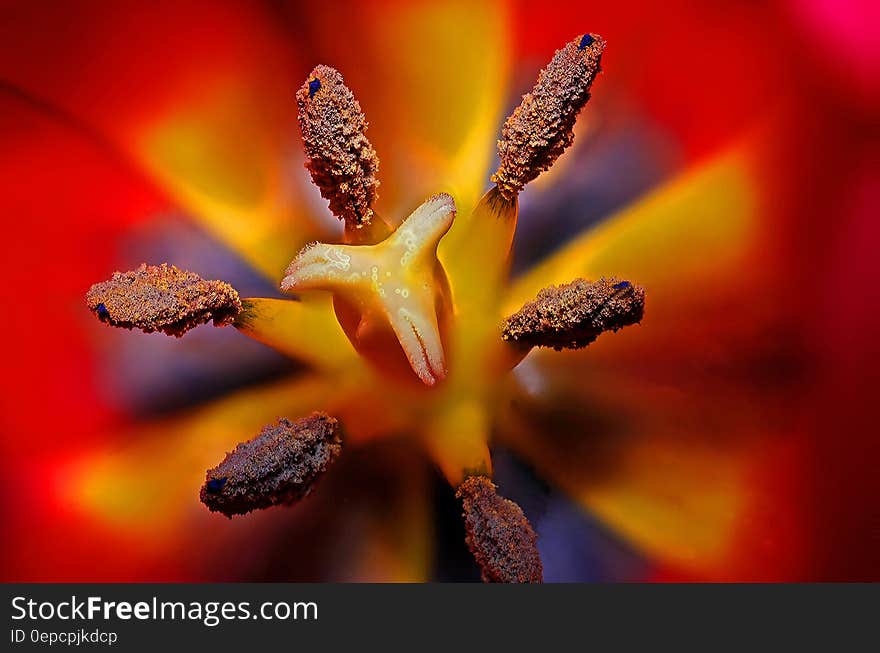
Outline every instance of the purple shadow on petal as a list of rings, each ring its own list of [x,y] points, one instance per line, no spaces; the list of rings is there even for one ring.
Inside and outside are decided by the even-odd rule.
[[[622,582],[642,580],[650,576],[653,565],[615,534],[557,489],[550,486],[537,476],[531,468],[502,446],[493,449],[493,463],[495,471],[495,481],[503,494],[520,505],[538,533],[538,546],[544,568],[544,582]]]
[[[99,382],[106,399],[131,414],[153,416],[207,401],[246,386],[279,378],[298,369],[296,364],[269,348],[243,335],[233,328],[216,328],[208,324],[192,330],[179,340],[159,334],[146,334],[114,329],[107,329],[96,323],[89,328],[103,328],[98,339]],[[220,279],[228,282],[244,296],[283,297],[277,287],[243,261],[228,248],[182,217],[174,215],[155,219],[147,229],[133,233],[113,265],[118,269],[132,269],[142,262],[159,263],[166,261],[210,279]]]
[[[520,195],[520,211],[513,253],[513,273],[520,274],[588,229],[596,225],[659,185],[676,170],[677,154],[665,136],[637,118],[624,113],[622,116],[601,121],[602,127],[596,134],[578,133],[573,149],[562,156],[573,158],[563,162],[567,166],[549,184],[531,184]],[[598,107],[586,109],[585,115]]]

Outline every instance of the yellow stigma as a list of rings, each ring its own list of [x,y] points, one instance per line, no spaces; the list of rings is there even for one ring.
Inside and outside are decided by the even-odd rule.
[[[307,247],[290,263],[280,287],[286,291],[319,290],[330,291],[343,307],[342,311],[356,314],[353,320],[340,319],[354,346],[369,358],[381,361],[382,356],[370,356],[371,345],[384,327],[390,327],[414,372],[424,384],[431,386],[446,377],[446,364],[441,336],[439,315],[448,296],[445,274],[436,256],[437,244],[452,226],[456,211],[453,198],[445,193],[430,198],[420,206],[386,239],[376,245],[347,245],[316,243]]]

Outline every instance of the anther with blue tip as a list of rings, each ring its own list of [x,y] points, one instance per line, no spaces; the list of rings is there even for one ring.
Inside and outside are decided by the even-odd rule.
[[[584,34],[578,46],[578,50],[583,50],[588,47],[594,42],[594,38],[589,34]]]
[[[209,479],[206,484],[206,489],[208,493],[215,494],[221,492],[227,481],[229,477],[220,477],[218,478]]]
[[[105,320],[110,318],[110,314],[104,303],[98,303],[95,309],[96,313],[100,319],[104,319]]]
[[[319,79],[316,78],[309,81],[308,85],[309,89],[309,97],[313,98],[314,96],[321,87],[321,83]]]

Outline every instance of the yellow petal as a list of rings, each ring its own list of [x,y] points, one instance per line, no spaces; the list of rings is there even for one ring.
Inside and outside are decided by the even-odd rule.
[[[79,463],[71,473],[70,500],[83,511],[122,531],[172,537],[189,516],[206,510],[199,502],[198,495],[206,470],[219,462],[237,443],[254,437],[264,425],[282,416],[294,419],[328,407],[328,401],[332,396],[330,382],[313,377],[249,389],[188,413],[134,429],[125,436],[125,443],[117,450],[99,451]]]
[[[148,540],[150,556],[159,560],[170,556],[180,568],[210,568],[212,557],[224,561],[216,578],[237,578],[236,574],[264,573],[264,565],[250,560],[262,550],[275,555],[272,542],[284,536],[284,554],[298,557],[284,570],[296,579],[421,581],[428,576],[431,547],[424,459],[400,442],[364,442],[400,428],[387,422],[388,408],[379,400],[368,401],[372,385],[360,379],[307,377],[244,391],[189,413],[130,430],[117,448],[94,452],[71,466],[63,486],[68,504],[125,546],[128,541],[140,550]],[[234,445],[257,434],[262,426],[280,416],[295,417],[307,415],[317,409],[339,416],[344,430],[344,453],[305,501],[293,507],[259,511],[230,521],[208,511],[199,501],[198,494],[207,469],[217,464]],[[249,563],[255,570],[239,569]],[[278,533],[288,527],[290,534]]]
[[[367,401],[373,387],[363,376],[348,375],[337,377],[308,376],[246,390],[192,411],[133,429],[124,439],[128,443],[117,450],[99,451],[78,464],[72,474],[70,500],[81,508],[124,530],[142,531],[175,529],[187,515],[204,510],[197,499],[207,469],[217,464],[237,443],[254,437],[264,425],[280,417],[299,418],[319,409],[340,418],[346,433],[346,442],[360,442],[388,434],[393,428],[394,412],[387,409],[380,397]]]

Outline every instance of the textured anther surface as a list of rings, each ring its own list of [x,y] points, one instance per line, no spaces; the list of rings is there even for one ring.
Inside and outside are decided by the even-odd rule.
[[[542,289],[535,300],[526,304],[514,314],[506,318],[502,327],[502,338],[523,347],[551,347],[557,350],[582,348],[590,344],[604,331],[613,331],[640,322],[644,313],[645,291],[643,287],[611,277],[594,282],[578,279],[568,284]]]
[[[338,71],[328,66],[318,65],[297,92],[298,118],[307,159],[306,166],[323,197],[328,200],[331,211],[340,219],[356,227],[368,224],[373,216],[372,204],[377,200],[379,159],[366,134],[368,124],[358,102]]]
[[[500,164],[492,179],[506,198],[511,199],[519,193],[527,183],[552,166],[558,157],[572,144],[574,137],[573,130],[577,115],[590,98],[590,88],[600,68],[600,59],[606,43],[600,36],[592,34],[578,37],[556,52],[546,68],[542,70],[533,89],[524,95],[520,104],[504,124],[498,146]]]
[[[212,320],[216,326],[224,326],[232,323],[242,307],[238,292],[228,284],[217,280],[204,280],[199,275],[165,264],[156,266],[143,264],[135,270],[114,273],[111,279],[93,285],[85,297],[89,308],[102,322],[127,329],[138,328],[148,333],[158,331],[178,337],[194,327]]]
[[[537,536],[520,507],[513,502],[498,495],[494,484],[486,476],[470,476],[458,488],[456,495],[462,502],[466,534],[466,542],[482,571],[482,579],[486,582],[519,583],[543,583],[543,569],[537,547]]]
[[[315,413],[308,417],[294,421],[281,418],[276,425],[266,425],[255,438],[239,444],[233,451],[229,452],[221,463],[208,471],[200,495],[201,500],[212,512],[220,512],[229,517],[276,505],[295,503],[310,493],[318,479],[341,452],[342,445],[338,421],[322,413]]]

